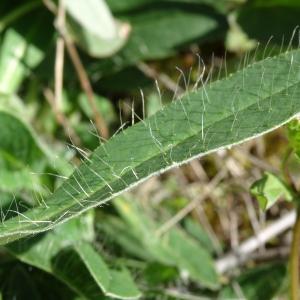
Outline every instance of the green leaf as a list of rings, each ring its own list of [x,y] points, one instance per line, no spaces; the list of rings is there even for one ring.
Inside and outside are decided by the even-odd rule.
[[[233,286],[228,286],[223,289],[220,294],[218,299],[234,299],[242,297],[248,300],[252,300],[263,299],[265,300],[274,299],[277,293],[280,289],[286,276],[286,268],[283,264],[274,263],[272,264],[266,264],[245,272],[239,277],[235,281],[238,285],[242,294],[238,293],[236,288],[235,290]]]
[[[32,1],[27,1],[23,4],[12,8],[13,9],[7,9],[9,8],[5,6],[5,4],[7,5],[9,3],[4,3],[4,6],[5,7],[0,7],[1,14],[0,17],[1,18],[0,23],[0,33],[1,33],[3,29],[4,29],[19,18],[25,15],[35,9],[42,4],[40,0],[30,0]],[[6,12],[3,14],[2,16],[2,12]]]
[[[157,229],[158,224],[156,224],[144,213],[141,210],[136,203],[127,200],[123,198],[116,198],[113,202],[118,211],[121,216],[125,221],[127,225],[128,230],[139,242],[145,250],[144,251],[150,255],[150,259],[158,261],[165,264],[172,265],[174,264],[174,259],[170,255],[168,247],[161,243],[160,239],[155,233],[155,229]]]
[[[144,277],[151,286],[155,286],[174,280],[178,277],[178,273],[176,269],[173,267],[167,266],[157,263],[150,263],[147,267],[144,272]]]
[[[254,0],[250,3],[252,3],[252,5],[268,7],[269,6],[300,6],[300,4],[298,0],[271,0],[267,1],[263,0]]]
[[[136,236],[133,231],[128,228],[127,224],[120,219],[112,216],[101,214],[101,222],[98,222],[98,227],[107,237],[111,239],[119,245],[128,253],[143,260],[154,260],[153,256],[148,249],[144,247],[141,241]]]
[[[114,109],[110,101],[106,98],[98,95],[94,95],[94,100],[98,110],[103,114],[103,117],[105,121],[109,124],[116,120],[116,116],[114,110]],[[89,104],[86,94],[80,93],[78,97],[78,102],[81,108],[85,114],[89,119],[92,119],[93,115],[92,109],[90,105]]]
[[[118,71],[123,68],[137,63],[142,60],[159,59],[172,55],[191,42],[200,43],[205,41],[216,40],[224,36],[227,28],[227,22],[225,16],[206,6],[189,3],[178,3],[156,2],[155,4],[140,10],[128,14],[120,15],[119,18],[131,24],[132,31],[127,43],[122,50],[110,59],[99,63],[99,73],[112,73],[112,71]]]
[[[99,254],[93,248],[89,243],[94,239],[93,220],[93,214],[86,214],[84,217],[78,218],[66,223],[45,235],[24,241],[18,241],[7,246],[7,249],[21,261],[31,265],[52,274],[70,287],[74,291],[80,295],[90,299],[97,299],[102,296],[102,292],[107,295],[122,299],[131,298],[129,299],[137,298],[141,295],[127,270],[110,270]]]
[[[120,214],[127,224],[127,231],[133,233],[138,241],[144,247],[145,251],[150,253],[150,261],[155,261],[168,266],[175,266],[182,272],[187,272],[193,280],[210,289],[216,289],[219,285],[217,276],[212,259],[208,251],[189,236],[182,231],[175,228],[160,238],[156,233],[156,229],[160,226],[156,223],[141,210],[135,202],[126,200],[121,198],[117,198],[113,202]],[[192,255],[193,253],[197,253],[197,255]]]
[[[185,228],[188,233],[194,238],[206,249],[211,253],[213,253],[215,249],[213,243],[208,234],[202,227],[199,223],[190,218],[187,218],[185,221]]]
[[[109,289],[106,294],[111,297],[122,299],[134,299],[139,298],[141,294],[134,283],[129,272],[124,268],[125,269],[119,270],[110,270],[111,280]]]
[[[113,0],[106,0],[108,5],[111,9],[113,12],[118,13],[130,11],[144,7],[152,4],[165,2],[170,4],[171,6],[174,2],[177,3],[192,3],[212,6],[221,10],[225,10],[224,9],[228,1],[226,0],[220,0],[216,1],[212,0],[129,0],[125,1]]]
[[[97,252],[87,243],[81,243],[76,245],[75,249],[88,269],[90,273],[105,295],[121,299],[133,299],[137,298],[141,295],[135,284],[132,279],[130,274],[125,269],[120,271],[113,270],[109,270],[105,263]]]
[[[31,166],[33,167],[38,165],[45,154],[44,154],[40,144],[32,130],[21,119],[14,115],[10,113],[0,109],[0,151],[14,158],[22,164]],[[12,136],[16,136],[17,138],[13,140]]]
[[[130,27],[126,24],[117,23],[113,18],[104,0],[79,0],[75,1],[69,0],[64,0],[63,2],[69,16],[68,23],[68,28],[78,44],[84,48],[91,56],[101,57],[110,56],[121,48],[124,44],[128,36]]]
[[[275,44],[281,46],[282,44],[289,45],[293,32],[300,24],[299,19],[300,7],[299,5],[293,6],[292,5],[288,6],[281,5],[275,6],[268,5],[269,0],[263,2],[268,4],[262,6],[250,5],[243,8],[238,12],[237,21],[249,38],[258,40],[258,41],[270,44]],[[297,46],[298,44],[298,38],[296,33],[292,45]]]
[[[293,192],[289,188],[280,178],[271,173],[265,172],[264,176],[252,185],[250,190],[252,194],[256,197],[259,203],[261,209],[265,210],[270,208],[274,204],[281,198],[283,198],[287,201],[292,201],[294,198]]]
[[[38,12],[38,14],[35,13],[22,20],[6,30],[2,42],[1,40],[0,57],[0,93],[7,94],[11,94],[17,91],[20,85],[26,76],[28,76],[29,72],[39,64],[43,59],[53,32],[49,30],[49,22],[48,15],[44,12]],[[43,35],[41,35],[39,29],[42,23],[43,29]],[[28,24],[28,20],[34,18],[34,23]]]
[[[167,242],[170,253],[177,265],[181,272],[186,272],[191,279],[198,282],[202,285],[211,289],[218,289],[219,285],[218,277],[214,268],[214,264],[212,259],[208,252],[197,244],[196,242],[182,231],[178,229],[171,229],[169,233],[165,236],[165,242]]]
[[[16,116],[6,111],[0,110],[0,180],[0,190],[17,194],[24,189],[31,191],[43,192],[42,183],[40,177],[32,173],[34,172],[41,172],[46,164],[46,156],[41,145],[31,129],[21,120]],[[12,138],[14,136],[17,138]]]
[[[299,119],[295,119],[290,122],[287,127],[288,129],[288,136],[289,142],[291,146],[295,152],[298,158],[300,158],[300,124]]]
[[[139,183],[144,181],[151,176],[222,148],[230,147],[266,133],[277,128],[294,118],[300,112],[300,71],[298,67],[300,60],[300,50],[295,50],[251,65],[244,69],[222,80],[210,83],[196,91],[190,92],[150,117],[115,136],[106,143],[99,146],[93,153],[47,200],[47,206],[38,206],[29,210],[19,217],[7,220],[0,228],[0,243],[4,244],[28,235],[48,230],[63,222],[80,214],[88,209],[102,204]]]

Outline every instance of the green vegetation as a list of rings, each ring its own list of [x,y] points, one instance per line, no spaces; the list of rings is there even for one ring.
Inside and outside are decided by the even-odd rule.
[[[0,4],[0,277],[0,299],[272,299],[278,296],[295,300],[299,297],[299,254],[300,232],[299,180],[300,127],[298,117],[300,110],[300,57],[298,24],[300,12],[298,1],[288,0],[266,1],[210,0],[33,0],[20,2],[4,0]],[[294,226],[292,238],[289,229]]]

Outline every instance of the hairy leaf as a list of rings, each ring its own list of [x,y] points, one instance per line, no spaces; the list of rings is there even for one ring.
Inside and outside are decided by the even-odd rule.
[[[74,172],[47,200],[47,205],[42,204],[26,212],[21,216],[7,220],[0,228],[0,243],[4,244],[28,235],[47,230],[91,208],[102,204],[128,189],[144,181],[149,177],[219,149],[241,143],[275,129],[293,118],[300,110],[300,71],[299,67],[300,59],[300,51],[296,50],[250,65],[244,69],[222,80],[211,83],[195,91],[187,93],[184,97],[175,101],[147,119],[137,124],[115,136],[95,150],[93,154],[82,163]]]

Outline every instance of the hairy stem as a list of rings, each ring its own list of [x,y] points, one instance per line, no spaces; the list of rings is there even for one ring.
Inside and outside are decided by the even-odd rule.
[[[290,271],[290,296],[291,300],[298,300],[299,298],[299,258],[300,236],[300,210],[298,206],[296,221],[293,228],[293,238],[291,247],[290,258],[289,273]]]

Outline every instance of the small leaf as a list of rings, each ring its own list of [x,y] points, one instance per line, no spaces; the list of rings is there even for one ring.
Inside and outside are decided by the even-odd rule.
[[[288,136],[289,142],[291,146],[295,152],[298,158],[300,158],[300,123],[299,119],[295,119],[290,122],[289,122],[287,126],[288,130]]]
[[[293,193],[285,183],[279,178],[273,174],[266,172],[262,178],[254,183],[251,187],[250,191],[257,199],[259,203],[261,209],[265,210],[270,208],[274,204],[281,198],[283,198],[287,201],[292,201],[294,197]]]

